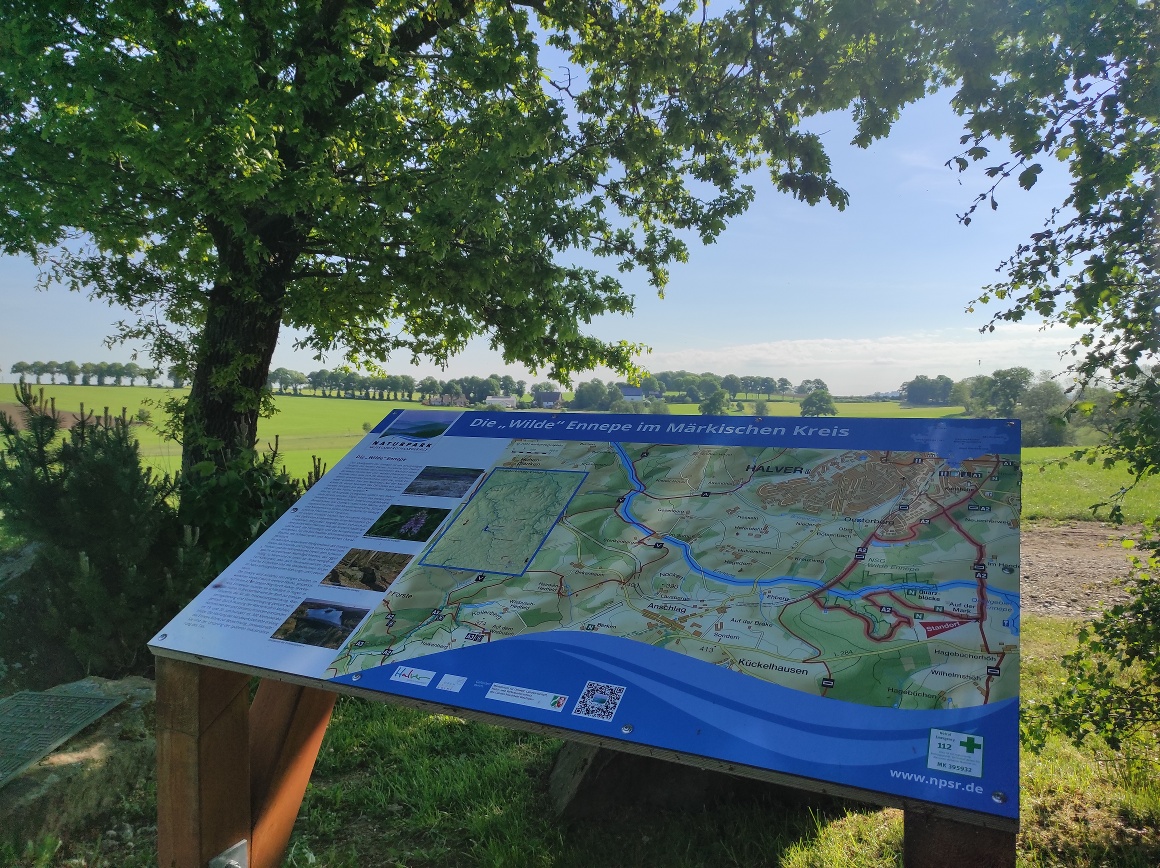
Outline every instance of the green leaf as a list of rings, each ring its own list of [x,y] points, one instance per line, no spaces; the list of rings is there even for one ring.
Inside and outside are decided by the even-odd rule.
[[[1042,171],[1042,166],[1037,163],[1025,169],[1019,174],[1018,179],[1019,186],[1028,190],[1036,183],[1038,176]]]

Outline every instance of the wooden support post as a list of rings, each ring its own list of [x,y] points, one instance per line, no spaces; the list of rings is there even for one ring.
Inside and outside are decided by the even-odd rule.
[[[250,749],[251,813],[253,824],[249,850],[249,868],[276,868],[280,865],[337,697],[335,693],[273,681],[262,681],[251,708]]]
[[[733,802],[740,800],[800,805],[805,801],[825,800],[826,796],[711,770],[687,766],[670,761],[566,741],[549,778],[549,796],[558,815],[567,822],[583,821],[642,805],[671,810],[701,810],[705,804]],[[904,868],[1016,868],[1016,831],[990,828],[935,816],[919,810],[907,809],[904,813]]]
[[[157,658],[157,742],[158,864],[163,868],[203,868],[212,857],[250,835],[250,799],[248,717],[248,676],[164,658]]]
[[[330,692],[273,681],[262,681],[252,706],[249,701],[249,676],[166,658],[157,659],[158,864],[163,868],[204,868],[210,860],[244,839],[248,841],[248,868],[275,868],[280,865],[337,696]]]
[[[937,817],[907,809],[904,813],[904,868],[1013,868],[1016,864],[1016,832],[987,828]]]

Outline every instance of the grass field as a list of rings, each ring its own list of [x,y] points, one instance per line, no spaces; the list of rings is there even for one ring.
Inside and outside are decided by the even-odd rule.
[[[775,866],[786,868],[895,868],[902,865],[902,813],[896,810],[802,796],[781,804],[745,802],[684,813],[632,807],[612,815],[566,825],[554,818],[544,783],[560,741],[467,722],[459,718],[340,698],[295,829],[286,865],[292,868],[361,868],[365,866],[548,868]],[[1018,858],[1019,867],[1138,868],[1160,864],[1160,782],[1124,755],[1114,755],[1094,743],[1081,750],[1054,736],[1040,753],[1024,749],[1021,761],[1022,822]],[[119,810],[65,846],[51,838],[31,843],[26,850],[0,842],[0,865],[45,868],[50,865],[106,868],[143,868],[154,865],[155,786],[143,780]],[[1022,631],[1023,701],[1043,700],[1061,677],[1059,658],[1074,646],[1075,622],[1027,616]],[[102,832],[128,823],[135,831],[131,846]]]
[[[1131,485],[1131,476],[1124,467],[1105,468],[1082,461],[1070,461],[1063,467],[1058,465],[1059,460],[1067,458],[1075,449],[1068,447],[1023,448],[1023,518],[1077,519],[1082,520],[1094,518],[1091,507],[1117,493],[1121,488]],[[1125,495],[1123,507],[1126,520],[1134,523],[1160,517],[1160,477],[1151,477]],[[1098,515],[1107,516],[1105,507]]]
[[[272,444],[276,436],[288,469],[297,476],[305,475],[315,454],[331,467],[364,436],[364,424],[375,425],[392,409],[399,407],[419,408],[417,403],[355,399],[344,399],[286,395],[276,397],[277,414],[260,422],[260,444]],[[119,415],[123,407],[131,418],[140,409],[147,409],[156,420],[161,417],[160,405],[175,392],[169,389],[123,386],[49,386],[45,385],[45,396],[55,398],[58,411],[78,413],[82,405],[101,414],[106,406],[113,415]],[[159,470],[172,473],[180,467],[180,449],[176,444],[164,440],[147,427],[137,427],[138,435],[144,457]],[[11,402],[11,395],[0,392],[0,402]]]
[[[364,436],[364,425],[376,423],[395,407],[420,408],[418,403],[353,399],[329,399],[310,396],[277,396],[278,414],[260,422],[260,443],[273,444],[276,435],[286,468],[295,476],[304,476],[311,468],[314,455],[331,468]],[[1062,469],[1050,463],[1067,456],[1070,448],[1025,448],[1024,452],[1023,518],[1092,519],[1091,505],[1110,496],[1131,481],[1123,469],[1108,470],[1076,462]],[[45,387],[46,394],[55,397],[58,409],[76,413],[82,404],[101,413],[106,406],[117,415],[123,406],[131,417],[142,407],[159,416],[159,406],[172,390],[141,387]],[[933,418],[959,415],[962,408],[902,408],[894,402],[837,403],[840,417]],[[143,427],[138,429],[144,457],[159,470],[173,473],[180,465],[180,452],[176,444],[162,440],[155,432]],[[1149,480],[1127,496],[1124,514],[1134,523],[1160,515],[1160,479]],[[798,416],[797,401],[768,401],[770,415]],[[674,415],[697,414],[696,404],[675,404],[670,406]],[[11,400],[0,391],[0,400]]]

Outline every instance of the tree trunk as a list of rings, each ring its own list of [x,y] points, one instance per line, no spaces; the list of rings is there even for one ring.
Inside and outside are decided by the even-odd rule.
[[[211,222],[210,229],[222,271],[207,299],[204,326],[197,340],[194,356],[195,367],[183,422],[183,470],[208,460],[220,468],[244,451],[256,447],[257,425],[264,396],[269,393],[268,376],[281,325],[285,296],[303,236],[291,217],[271,217],[252,213],[253,224],[239,235],[222,223]]]
[[[261,403],[281,325],[283,287],[262,296],[219,283],[210,293],[206,311],[206,321],[198,343],[195,369],[184,419],[183,468],[187,470],[194,465],[208,460],[220,467],[244,450],[253,449],[257,441],[257,425]],[[267,300],[271,294],[277,298],[276,302]]]

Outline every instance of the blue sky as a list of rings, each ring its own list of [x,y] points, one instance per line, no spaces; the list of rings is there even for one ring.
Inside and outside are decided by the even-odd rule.
[[[809,207],[774,191],[766,178],[754,177],[758,198],[748,213],[734,221],[715,245],[692,247],[688,264],[674,267],[665,299],[658,299],[641,274],[626,274],[625,285],[636,295],[637,311],[632,318],[608,317],[593,324],[592,331],[603,338],[643,342],[654,349],[641,363],[650,370],[680,369],[825,380],[837,395],[891,390],[917,374],[945,374],[955,379],[1016,365],[1060,371],[1059,353],[1071,344],[1071,335],[1057,328],[1044,331],[1035,323],[1005,324],[989,335],[978,334],[989,318],[984,309],[968,315],[964,309],[982,287],[998,279],[995,269],[1066,195],[1066,175],[1060,165],[1048,166],[1032,192],[1019,190],[1012,179],[1001,193],[997,212],[984,207],[968,228],[955,219],[987,182],[980,168],[961,175],[943,165],[960,148],[961,122],[949,108],[947,94],[937,94],[907,109],[890,137],[863,151],[848,144],[852,129],[845,117],[814,118],[810,127],[821,132],[839,181],[850,193],[851,203],[843,213],[826,205]],[[22,360],[129,360],[132,346],[104,347],[104,340],[127,313],[57,287],[38,293],[35,267],[25,259],[0,257],[0,376],[9,381],[12,363]],[[410,366],[406,357],[387,367],[394,372],[444,377],[507,372],[531,382],[543,378],[516,366],[508,366],[480,340],[442,372],[433,365]],[[342,364],[336,355],[322,361],[292,348],[293,336],[285,333],[273,363],[305,371]]]

